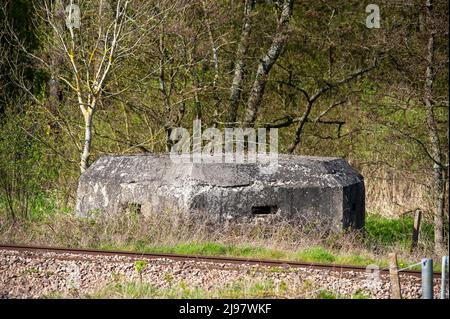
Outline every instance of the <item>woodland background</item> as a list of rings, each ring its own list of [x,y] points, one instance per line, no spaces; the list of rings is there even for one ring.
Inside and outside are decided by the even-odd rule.
[[[135,1],[116,0],[74,1],[81,9],[81,28],[67,28],[65,7],[71,3],[66,0],[0,0],[0,213],[11,220],[32,219],[43,210],[68,209],[74,206],[78,176],[101,154],[123,154],[166,151],[170,146],[169,136],[172,128],[181,126],[192,129],[192,119],[201,118],[203,126],[220,128],[234,126],[279,127],[279,152],[292,154],[344,157],[364,175],[366,184],[367,210],[395,218],[420,209],[434,226],[435,249],[442,249],[448,242],[448,17],[448,1],[414,0],[397,1],[375,0],[380,9],[381,28],[366,28],[366,3],[354,0],[321,1],[317,0],[252,1],[168,0]]]

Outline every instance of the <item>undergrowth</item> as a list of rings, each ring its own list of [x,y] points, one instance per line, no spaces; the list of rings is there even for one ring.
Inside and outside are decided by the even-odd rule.
[[[94,219],[76,217],[73,213],[66,210],[52,213],[43,213],[32,220],[16,220],[12,222],[4,216],[0,214],[0,242],[7,243],[42,245],[150,252],[255,258],[259,258],[366,266],[370,264],[375,264],[382,268],[388,267],[387,254],[395,250],[399,255],[400,268],[415,263],[425,256],[432,256],[432,225],[426,222],[423,223],[419,247],[413,253],[409,252],[411,237],[412,217],[408,216],[397,219],[389,219],[376,214],[367,214],[365,232],[354,232],[330,233],[310,224],[305,226],[305,221],[275,220],[266,222],[242,221],[220,224],[214,223],[206,218],[178,213],[166,212],[144,216],[134,213],[127,213],[113,217],[98,216]]]

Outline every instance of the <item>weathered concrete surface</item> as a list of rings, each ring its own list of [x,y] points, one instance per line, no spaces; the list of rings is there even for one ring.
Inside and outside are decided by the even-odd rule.
[[[255,163],[234,164],[212,163],[203,164],[187,163],[179,164],[173,163],[167,154],[148,154],[127,156],[104,156],[94,163],[80,178],[77,199],[77,214],[88,217],[94,210],[109,214],[123,212],[128,206],[138,207],[141,213],[157,212],[166,209],[179,209],[192,212],[203,211],[220,221],[237,217],[252,217],[259,213],[273,213],[290,218],[297,216],[307,219],[318,218],[322,221],[327,221],[330,227],[335,229],[352,228],[358,229],[364,226],[365,202],[364,178],[342,158],[327,158],[284,155],[279,155],[277,170],[272,174],[265,174],[260,171],[261,164]]]

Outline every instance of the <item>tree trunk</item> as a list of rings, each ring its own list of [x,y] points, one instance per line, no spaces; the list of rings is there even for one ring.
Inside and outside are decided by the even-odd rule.
[[[212,86],[213,95],[214,103],[214,118],[217,119],[219,115],[219,111],[221,102],[217,86],[219,78],[219,63],[218,48],[215,42],[212,31],[211,27],[211,23],[208,16],[207,11],[207,7],[205,1],[202,1],[202,3],[204,14],[206,28],[208,33],[209,41],[211,46],[211,50],[214,68],[214,78]],[[201,107],[197,92],[196,90],[195,95],[196,102],[201,113]],[[213,123],[214,127],[216,126],[216,123]],[[198,82],[196,86],[198,89]],[[202,118],[200,116],[198,119]]]
[[[433,110],[433,94],[434,68],[434,41],[435,31],[432,25],[431,13],[432,9],[432,0],[426,0],[426,12],[427,26],[429,30],[429,35],[427,47],[426,62],[427,60],[424,90],[424,100],[427,112],[426,116],[427,120],[428,131],[431,147],[431,154],[434,160],[433,167],[433,180],[434,192],[433,196],[434,208],[434,246],[436,252],[441,252],[444,248],[444,229],[443,225],[444,209],[444,186],[445,182],[444,178],[444,168],[442,165],[442,154],[438,130]]]
[[[246,112],[244,120],[244,127],[254,123],[257,113],[258,108],[263,96],[265,87],[269,73],[273,65],[277,60],[286,41],[289,21],[292,14],[294,0],[285,0],[283,3],[283,8],[271,46],[259,64],[258,67],[253,85],[248,99]]]
[[[85,113],[82,115],[84,115],[85,127],[85,137],[83,149],[81,156],[80,166],[81,172],[82,173],[86,171],[89,166],[89,161],[91,145],[92,138],[93,118],[93,113],[92,109],[87,109]]]
[[[310,113],[313,105],[313,102],[309,101],[307,105],[307,107],[300,121],[296,131],[294,140],[289,146],[287,152],[291,154],[295,151],[295,150],[299,143],[300,145],[302,131]]]
[[[61,63],[60,58],[57,53],[53,53],[51,57],[50,68],[50,79],[48,83],[49,91],[49,96],[48,100],[50,109],[50,111],[53,115],[58,116],[58,110],[59,106],[62,101],[62,92],[59,81],[60,71],[60,67]]]
[[[249,43],[249,38],[251,31],[252,24],[251,23],[251,13],[253,9],[255,4],[255,0],[246,0],[244,7],[244,24],[242,30],[239,44],[237,50],[235,66],[234,71],[234,75],[230,92],[230,106],[228,116],[226,120],[229,123],[235,123],[237,119],[237,114],[239,102],[240,95],[242,88],[242,84],[244,73],[245,64],[244,60],[247,54]]]

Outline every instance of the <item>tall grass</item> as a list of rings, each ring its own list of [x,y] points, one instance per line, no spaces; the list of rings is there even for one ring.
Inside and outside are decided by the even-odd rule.
[[[208,216],[192,215],[184,213],[165,211],[144,216],[132,211],[114,216],[98,216],[95,220],[77,217],[67,210],[42,215],[32,221],[26,220],[17,220],[12,224],[4,215],[0,215],[0,242],[5,243],[38,244],[54,246],[128,250],[147,252],[157,252],[221,256],[230,256],[277,259],[316,262],[351,264],[364,266],[375,263],[382,267],[387,265],[386,258],[389,252],[396,251],[399,255],[402,265],[416,262],[426,255],[431,256],[432,228],[430,224],[424,223],[422,230],[420,245],[414,253],[409,252],[412,224],[412,216],[393,220],[374,214],[368,214],[365,233],[348,231],[340,233],[330,233],[317,224],[303,220],[286,220],[279,218],[268,220],[244,220],[218,224],[213,222]]]

